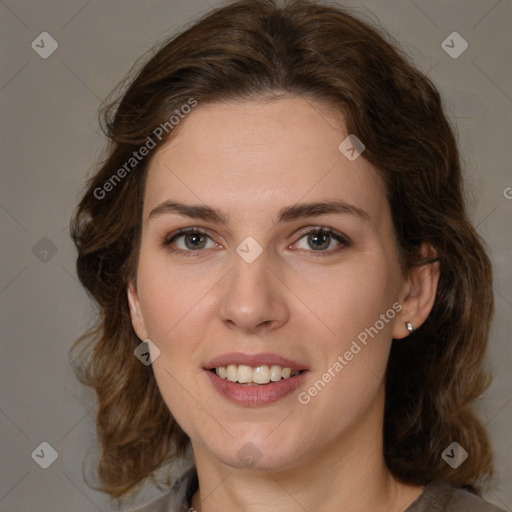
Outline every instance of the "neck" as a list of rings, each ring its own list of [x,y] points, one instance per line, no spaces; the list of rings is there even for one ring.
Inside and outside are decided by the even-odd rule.
[[[278,471],[260,470],[252,468],[234,468],[224,464],[207,452],[193,445],[200,490],[194,495],[191,505],[198,512],[218,512],[228,510],[243,510],[247,512],[270,512],[283,510],[302,512],[308,510],[342,510],[348,512],[366,512],[370,510],[377,512],[403,512],[421,494],[422,488],[403,483],[394,478],[385,465],[382,449],[382,411],[369,411],[369,413],[352,431],[334,439],[331,444],[322,446],[322,451],[316,451],[315,456],[306,457],[292,467]]]

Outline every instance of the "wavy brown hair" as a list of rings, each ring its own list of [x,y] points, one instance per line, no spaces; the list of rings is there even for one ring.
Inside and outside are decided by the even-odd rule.
[[[99,489],[116,498],[137,490],[140,483],[165,464],[183,456],[190,441],[170,413],[159,392],[151,367],[142,365],[132,354],[139,341],[132,327],[126,293],[127,284],[136,272],[145,178],[148,166],[159,145],[113,183],[112,178],[153,135],[155,130],[192,100],[201,104],[225,100],[249,100],[278,92],[327,103],[343,116],[348,133],[353,133],[367,145],[363,156],[377,168],[384,180],[404,271],[437,261],[441,270],[434,307],[425,323],[405,340],[393,342],[387,371],[384,429],[384,457],[391,472],[402,481],[420,485],[439,479],[476,490],[492,473],[491,447],[484,429],[472,408],[472,403],[490,384],[483,365],[493,308],[491,265],[482,241],[469,220],[464,199],[461,166],[454,132],[445,115],[438,91],[429,78],[416,69],[391,37],[347,10],[311,1],[291,1],[280,7],[273,0],[241,0],[209,12],[184,31],[155,48],[146,62],[135,66],[117,98],[104,109],[105,132],[110,139],[105,158],[89,181],[71,223],[71,234],[78,250],[77,271],[80,280],[98,305],[98,323],[77,340],[70,354],[79,378],[95,390],[98,404],[97,429],[102,452],[98,462]],[[455,440],[469,452],[469,458],[454,471],[441,457],[443,450]],[[435,259],[423,258],[418,248],[426,241],[438,252]],[[173,136],[187,120],[183,119],[158,144]]]

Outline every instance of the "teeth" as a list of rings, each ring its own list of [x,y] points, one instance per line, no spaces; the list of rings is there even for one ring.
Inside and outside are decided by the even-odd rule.
[[[241,384],[267,384],[270,382],[276,382],[282,379],[286,379],[298,375],[300,371],[294,371],[290,368],[284,368],[278,365],[274,365],[270,366],[264,365],[253,367],[245,365],[237,365],[231,364],[226,367],[223,366],[215,368],[216,374],[221,378],[226,379],[232,382],[237,382]]]
[[[238,367],[235,365],[228,365],[227,368],[226,373],[226,377],[229,381],[233,382],[237,382],[238,372]],[[216,375],[221,376],[218,371]]]
[[[282,373],[282,377],[285,379],[290,378],[292,372],[290,368],[283,368]]]
[[[249,383],[253,381],[253,374],[252,369],[250,366],[240,365],[238,367],[238,375],[237,379],[239,383]]]
[[[282,376],[283,369],[279,366],[278,365],[274,365],[270,367],[270,379],[273,381],[277,381],[281,380]]]
[[[267,365],[263,366],[259,366],[252,369],[252,381],[257,384],[266,384],[270,382],[270,371]]]

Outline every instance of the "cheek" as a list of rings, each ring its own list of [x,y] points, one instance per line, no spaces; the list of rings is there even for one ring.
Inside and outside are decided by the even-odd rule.
[[[156,343],[162,345],[161,349],[168,350],[177,342],[192,341],[197,334],[196,330],[201,327],[201,312],[208,300],[205,294],[214,287],[216,281],[214,272],[193,272],[189,269],[171,264],[165,254],[148,251],[141,253],[137,275],[137,279],[141,310],[148,336]]]
[[[201,343],[208,334],[208,310],[212,309],[212,291],[217,280],[214,272],[193,272],[189,269],[171,264],[166,256],[155,251],[149,250],[140,254],[137,276],[137,282],[141,312],[149,339],[160,349],[160,355],[153,365],[158,383],[168,404],[173,398],[167,391],[172,388],[178,395],[185,392],[178,383],[186,384],[188,390],[202,367]]]
[[[308,295],[310,302],[321,318],[316,325],[323,328],[317,332],[328,333],[318,337],[316,356],[319,364],[315,369],[313,388],[306,389],[301,402],[315,417],[331,419],[342,424],[352,421],[366,410],[381,386],[385,374],[391,342],[394,319],[400,306],[396,302],[398,294],[398,275],[393,268],[387,265],[384,258],[376,256],[369,263],[351,266],[351,271],[330,272],[328,284],[323,292]],[[309,332],[315,332],[310,324]]]
[[[174,417],[187,434],[194,435],[196,423],[192,418],[204,418],[204,411],[199,404],[206,403],[196,388],[196,383],[201,371],[200,356],[200,341],[204,338],[205,326],[205,315],[204,308],[207,303],[204,299],[206,278],[196,278],[168,265],[165,261],[155,257],[145,257],[141,255],[138,272],[138,286],[141,309],[148,336],[159,348],[160,356],[153,362],[153,370],[157,384],[164,401]]]
[[[324,343],[323,348],[330,353],[333,349],[341,350],[361,333],[377,324],[377,329],[382,337],[389,337],[393,327],[394,309],[386,317],[386,312],[391,308],[398,295],[398,287],[397,274],[384,263],[378,263],[384,259],[376,256],[370,261],[330,270],[323,275],[317,275],[314,287],[312,282],[297,284],[301,286],[300,295],[304,302],[315,315],[310,316],[317,325],[319,337]],[[385,321],[380,320],[381,315],[385,316]]]

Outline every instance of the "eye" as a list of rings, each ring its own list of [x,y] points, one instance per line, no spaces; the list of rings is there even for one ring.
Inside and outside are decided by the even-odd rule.
[[[203,249],[207,249],[211,248],[220,247],[220,245],[212,241],[207,233],[196,228],[183,228],[173,235],[165,238],[162,244],[172,252],[179,253],[188,256],[192,256],[191,252],[199,252]],[[208,238],[213,244],[207,247],[207,242]],[[172,248],[173,243],[179,248]],[[176,242],[181,239],[181,243]]]
[[[177,232],[167,237],[162,241],[162,245],[172,252],[181,254],[188,257],[193,256],[199,256],[203,249],[221,248],[222,246],[213,241],[207,233],[197,228],[192,227],[181,229]],[[289,247],[295,247],[302,239],[306,239],[307,247],[299,247],[299,249],[319,253],[318,256],[326,254],[336,253],[344,247],[349,247],[351,243],[350,239],[344,235],[330,228],[322,227],[314,227],[302,232],[299,241]],[[334,239],[339,247],[332,250],[327,250],[332,244]],[[208,239],[212,243],[208,247]]]
[[[312,248],[313,252],[330,253],[338,252],[341,248],[350,246],[351,242],[348,237],[330,228],[320,227],[316,227],[301,233],[301,238],[295,245],[297,245],[302,239],[306,239],[306,247],[300,247],[298,248],[307,250]],[[338,249],[330,250],[326,250],[332,245],[333,239],[337,242]]]

